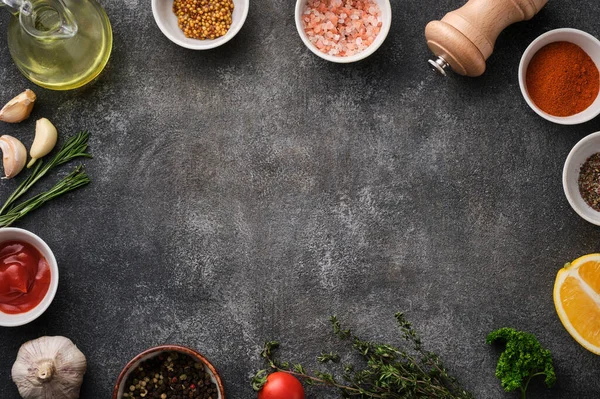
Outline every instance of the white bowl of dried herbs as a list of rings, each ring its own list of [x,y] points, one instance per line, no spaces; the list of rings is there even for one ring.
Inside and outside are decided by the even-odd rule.
[[[563,186],[565,194],[572,208],[584,219],[589,222],[600,226],[600,132],[596,132],[585,137],[576,144],[567,157],[563,171]]]

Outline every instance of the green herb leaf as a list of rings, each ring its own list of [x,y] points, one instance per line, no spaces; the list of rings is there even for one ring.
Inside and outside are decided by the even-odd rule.
[[[496,377],[500,379],[502,387],[508,392],[518,390],[522,392],[522,398],[525,398],[527,388],[530,381],[533,377],[538,376],[545,375],[545,382],[548,387],[553,386],[556,381],[556,377],[551,354],[549,350],[543,348],[535,336],[532,334],[510,328],[502,328],[493,331],[487,336],[486,343],[491,344],[498,341],[506,344],[506,348],[502,353],[497,364],[496,373]]]
[[[62,179],[54,186],[49,190],[33,197],[11,208],[9,212],[0,216],[0,227],[8,227],[21,218],[30,212],[38,208],[52,199],[90,183],[89,177],[83,170],[83,166],[79,165],[73,172]]]
[[[330,362],[337,363],[341,360],[340,359],[339,355],[332,352],[328,353],[326,353],[322,352],[318,357],[317,355],[317,361],[321,363],[325,363]]]
[[[253,376],[252,381],[252,386],[253,390],[257,392],[260,391],[267,381],[267,377],[268,373],[267,370],[263,369],[264,370],[260,370]]]
[[[85,131],[83,131],[67,140],[56,155],[51,160],[45,164],[39,160],[32,172],[17,188],[5,202],[0,211],[0,216],[10,211],[16,200],[26,193],[31,187],[51,170],[55,167],[63,164],[79,157],[89,158],[93,157],[86,152],[88,145],[89,134]]]
[[[339,390],[341,398],[349,398],[367,399],[371,398],[386,399],[429,398],[452,399],[470,399],[474,397],[459,385],[456,379],[450,376],[437,355],[423,350],[421,339],[402,313],[396,313],[396,320],[400,328],[402,338],[410,344],[410,350],[402,350],[392,345],[370,342],[353,335],[351,329],[344,329],[338,319],[334,315],[330,319],[334,335],[344,341],[348,341],[351,346],[362,358],[364,363],[362,368],[347,364],[342,366],[341,379],[336,378],[334,373],[319,371],[308,374],[303,366],[298,364],[289,367],[289,362],[279,362],[274,353],[279,344],[273,345],[274,341],[266,342],[262,355],[274,371],[285,371],[301,379],[308,385],[319,385],[333,387]],[[332,353],[321,353],[317,358],[318,362],[339,361],[339,356]]]

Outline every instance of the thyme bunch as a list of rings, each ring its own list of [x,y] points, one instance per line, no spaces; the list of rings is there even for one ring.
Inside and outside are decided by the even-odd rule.
[[[32,186],[54,168],[79,157],[88,158],[92,157],[87,151],[89,135],[86,131],[83,131],[67,140],[56,155],[51,160],[46,163],[38,162],[32,172],[17,188],[8,198],[0,210],[0,227],[5,227],[9,226],[30,212],[38,208],[49,200],[88,184],[90,180],[82,165],[77,166],[71,173],[63,178],[50,189],[18,204],[15,204],[17,199],[24,195]]]
[[[340,377],[328,372],[316,371],[308,373],[303,365],[279,361],[275,356],[275,350],[280,346],[277,341],[267,341],[261,354],[272,371],[285,371],[299,378],[309,385],[320,385],[338,389],[342,398],[351,398],[366,399],[370,398],[393,399],[426,398],[455,399],[472,399],[473,395],[462,388],[454,377],[450,376],[439,357],[434,353],[423,349],[420,337],[402,313],[396,313],[395,317],[403,339],[410,348],[409,350],[400,349],[392,345],[376,343],[364,340],[353,334],[350,329],[344,329],[336,317],[332,316],[330,320],[334,335],[350,344],[364,362],[363,367],[358,368],[351,364],[343,365]],[[253,390],[259,391],[266,381],[269,370],[259,370],[252,381]],[[340,358],[338,354],[331,352],[320,354],[317,358],[318,363],[340,363]]]

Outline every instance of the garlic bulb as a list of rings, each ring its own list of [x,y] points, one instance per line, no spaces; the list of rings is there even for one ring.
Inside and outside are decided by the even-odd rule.
[[[51,337],[46,336],[24,343],[20,348],[15,362],[12,368],[12,379],[17,386],[21,397],[25,399],[79,399],[79,392],[87,366],[86,359],[82,352],[67,338],[59,336]]]

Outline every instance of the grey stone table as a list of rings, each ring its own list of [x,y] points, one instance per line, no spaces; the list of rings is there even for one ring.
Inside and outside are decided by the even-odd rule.
[[[192,52],[170,43],[155,25],[148,0],[103,1],[114,27],[115,43],[111,61],[97,82],[77,92],[53,92],[36,88],[39,100],[31,119],[19,125],[0,125],[0,133],[18,136],[28,145],[32,141],[35,119],[44,116],[54,121],[63,136],[88,128],[94,159],[86,162],[93,184],[47,205],[17,224],[44,238],[56,254],[62,277],[53,306],[38,320],[22,328],[0,329],[0,398],[19,398],[9,371],[22,342],[46,334],[68,336],[86,353],[89,363],[81,398],[109,398],[118,372],[131,357],[154,344],[177,343],[196,348],[212,360],[223,376],[228,397],[236,399],[254,398],[248,377],[263,365],[258,354],[265,339],[280,339],[285,358],[312,365],[315,354],[334,345],[327,323],[333,313],[368,339],[400,343],[392,314],[403,310],[422,335],[427,348],[438,352],[454,375],[479,398],[515,398],[503,392],[494,374],[498,353],[483,343],[491,329],[510,325],[536,334],[555,356],[558,386],[547,391],[540,382],[534,384],[531,398],[598,398],[600,394],[600,358],[579,347],[562,326],[554,310],[551,291],[557,270],[575,257],[600,250],[600,230],[576,216],[562,193],[561,174],[564,159],[576,141],[600,128],[600,118],[581,126],[563,127],[546,122],[529,110],[520,94],[516,71],[522,51],[540,33],[559,27],[575,27],[600,36],[596,0],[553,1],[532,21],[512,26],[502,34],[483,78],[435,77],[425,65],[429,54],[422,35],[425,24],[462,4],[461,0],[393,1],[393,27],[381,49],[364,62],[344,66],[324,62],[306,49],[295,31],[292,0],[253,0],[246,24],[233,42],[211,52]],[[5,37],[9,15],[5,11],[0,17],[0,98],[3,103],[31,84],[20,75],[10,60]],[[308,389],[308,398],[336,398],[329,390]],[[15,181],[1,181],[2,199],[15,187]]]

